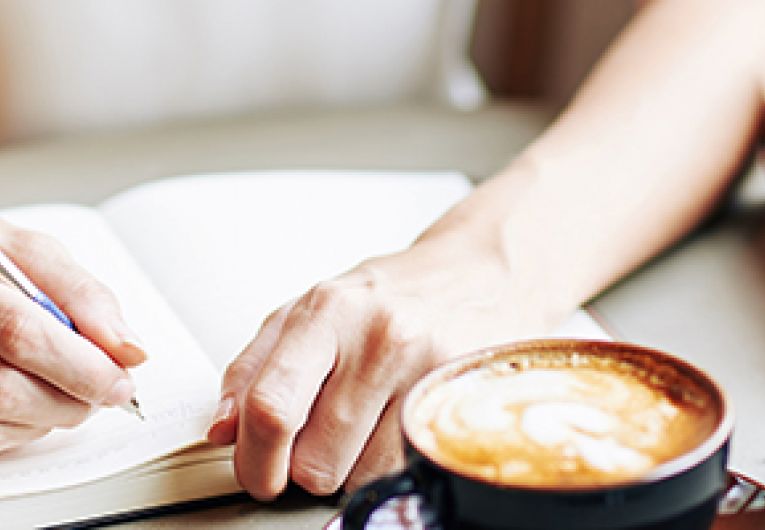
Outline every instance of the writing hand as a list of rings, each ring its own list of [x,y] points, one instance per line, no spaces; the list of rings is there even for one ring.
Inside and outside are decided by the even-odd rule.
[[[72,427],[85,420],[95,407],[128,404],[135,389],[125,369],[140,364],[145,358],[145,354],[122,319],[119,307],[112,293],[76,264],[57,241],[45,235],[21,229],[0,220],[0,247],[28,277],[72,319],[79,333],[74,333],[36,303],[5,283],[0,283],[0,450],[16,447],[45,434],[55,427]]]

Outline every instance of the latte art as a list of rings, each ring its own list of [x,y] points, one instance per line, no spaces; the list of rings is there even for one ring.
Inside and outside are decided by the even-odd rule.
[[[417,445],[437,462],[458,472],[503,484],[538,486],[576,486],[612,484],[638,478],[657,466],[698,446],[714,428],[718,417],[700,393],[678,391],[678,381],[668,382],[634,366],[588,356],[572,358],[570,363],[559,356],[555,359],[521,363],[502,361],[473,369],[431,388],[417,404],[410,423]]]

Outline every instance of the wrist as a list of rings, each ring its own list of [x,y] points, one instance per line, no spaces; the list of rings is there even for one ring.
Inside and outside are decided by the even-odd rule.
[[[488,183],[467,200],[457,206],[423,234],[407,252],[407,258],[402,263],[422,263],[419,275],[429,275],[428,267],[440,269],[439,274],[444,275],[447,263],[454,283],[469,289],[482,290],[485,297],[494,299],[496,310],[507,316],[508,325],[522,335],[546,333],[558,326],[582,301],[575,292],[549,273],[551,265],[543,262],[547,258],[542,249],[544,242],[529,237],[528,227],[518,226],[522,221],[515,218],[512,212],[521,206],[527,188],[534,180],[534,176],[512,167],[507,173],[497,176],[490,187]],[[421,258],[411,259],[415,254]]]

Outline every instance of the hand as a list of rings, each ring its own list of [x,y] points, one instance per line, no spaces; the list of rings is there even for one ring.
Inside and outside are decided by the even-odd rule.
[[[113,295],[72,260],[60,244],[48,236],[17,228],[0,220],[0,247],[28,277],[72,319],[80,334],[74,333],[36,303],[8,284],[0,281],[0,450],[15,447],[42,436],[55,427],[72,427],[82,422],[98,406],[120,405],[129,402],[135,388],[124,368],[136,366],[145,360],[145,354],[122,319],[118,305]]]
[[[499,255],[459,237],[441,236],[420,241],[403,254],[369,260],[339,278],[318,284],[295,303],[284,306],[269,317],[254,340],[227,369],[223,383],[221,408],[207,438],[218,445],[236,441],[235,466],[239,482],[256,498],[267,501],[283,491],[289,478],[314,494],[330,494],[344,484],[350,490],[402,464],[399,417],[403,396],[411,385],[426,372],[455,355],[540,328],[517,304],[508,303],[518,299],[510,291],[506,265]]]

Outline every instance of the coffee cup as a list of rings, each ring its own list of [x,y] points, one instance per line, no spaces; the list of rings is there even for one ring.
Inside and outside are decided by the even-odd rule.
[[[418,495],[443,529],[573,530],[702,530],[710,528],[725,484],[728,450],[733,424],[732,408],[723,390],[710,376],[686,361],[660,351],[628,343],[561,339],[547,339],[514,343],[478,351],[437,368],[415,384],[403,403],[401,423],[407,465],[403,471],[363,486],[349,498],[343,512],[343,530],[362,530],[374,511],[394,496]]]

